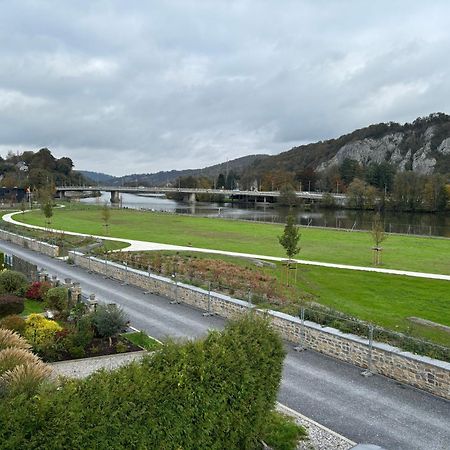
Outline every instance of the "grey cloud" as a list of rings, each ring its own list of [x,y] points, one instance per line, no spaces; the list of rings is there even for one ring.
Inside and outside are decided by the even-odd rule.
[[[429,5],[419,1],[381,2],[339,1],[284,1],[282,7],[276,0],[216,2],[185,0],[158,2],[85,1],[65,2],[55,1],[2,2],[0,21],[0,149],[50,148],[59,156],[70,155],[77,167],[119,174],[204,166],[247,154],[260,152],[275,153],[305,142],[330,138],[377,121],[404,121],[436,111],[449,112],[450,98],[447,82],[450,70],[448,55],[450,40],[447,24],[450,8],[444,0]]]

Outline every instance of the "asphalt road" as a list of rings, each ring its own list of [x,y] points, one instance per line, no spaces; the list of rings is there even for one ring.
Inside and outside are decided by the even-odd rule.
[[[354,441],[380,445],[388,450],[450,450],[450,402],[380,376],[362,377],[359,368],[308,350],[300,353],[293,351],[291,344],[286,344],[287,353],[279,398],[280,402]],[[168,336],[178,338],[193,338],[204,335],[211,328],[223,328],[225,321],[218,317],[203,317],[200,310],[181,304],[170,304],[168,299],[153,295],[144,295],[142,290],[110,280],[70,265],[63,261],[50,258],[0,240],[0,249],[8,253],[13,253],[43,267],[51,274],[63,279],[68,277],[80,282],[83,290],[86,294],[95,293],[98,300],[120,304],[128,314],[133,326],[146,331],[160,340]]]

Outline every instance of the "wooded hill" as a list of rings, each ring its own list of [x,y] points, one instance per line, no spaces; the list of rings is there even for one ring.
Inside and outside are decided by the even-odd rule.
[[[393,122],[374,124],[354,131],[338,138],[299,146],[274,156],[260,154],[247,156],[200,169],[162,171],[157,173],[137,174],[115,177],[84,171],[79,172],[95,181],[109,184],[140,185],[155,186],[173,183],[180,178],[193,177],[216,179],[221,173],[225,175],[232,172],[241,180],[241,185],[249,185],[264,178],[270,172],[291,173],[297,180],[306,179],[310,180],[317,178],[317,172],[323,172],[333,167],[337,168],[350,159],[364,168],[374,164],[388,164],[396,171],[412,171],[418,174],[429,175],[435,173],[450,174],[450,116],[442,113],[435,113],[425,117],[417,119],[411,123],[401,124]]]
[[[71,184],[82,184],[87,182],[83,176],[73,170],[73,162],[69,157],[55,158],[47,148],[43,148],[36,152],[28,151],[20,153],[9,152],[5,158],[0,157],[0,186],[8,188],[25,188],[38,189],[52,185]]]
[[[193,177],[203,177],[211,179],[216,179],[222,173],[234,172],[238,174],[254,163],[260,160],[264,160],[269,155],[250,155],[200,169],[173,170],[169,171],[161,171],[156,173],[134,174],[118,177],[110,176],[95,172],[81,171],[79,172],[91,180],[103,184],[124,185],[160,186],[172,183],[180,178]]]
[[[285,152],[256,161],[243,174],[251,172],[252,176],[260,177],[267,171],[280,170],[298,173],[307,170],[320,171],[332,166],[341,164],[346,158],[356,161],[364,166],[374,163],[388,162],[398,171],[409,170],[424,174],[438,173],[445,174],[450,173],[450,116],[442,113],[436,113],[403,125],[393,122],[375,124],[354,131],[338,138],[295,147]]]

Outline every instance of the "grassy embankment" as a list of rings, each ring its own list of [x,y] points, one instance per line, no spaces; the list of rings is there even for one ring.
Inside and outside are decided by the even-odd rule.
[[[4,230],[44,242],[59,246],[60,250],[60,256],[66,256],[68,251],[87,246],[96,242],[95,238],[89,237],[75,236],[63,233],[56,233],[44,230],[33,229],[15,225],[7,222],[2,222],[0,227]],[[127,244],[109,240],[104,240],[102,246],[96,248],[97,252],[101,253],[105,251],[111,251],[121,249],[127,247]],[[38,223],[35,225],[44,226],[44,222],[42,223]],[[0,214],[6,213],[6,211],[0,211]]]
[[[284,253],[276,238],[282,233],[283,225],[260,224],[247,222],[184,216],[160,213],[144,212],[133,210],[112,210],[108,236],[179,245],[257,254],[283,257]],[[369,232],[352,232],[302,227],[301,250],[299,259],[364,266],[372,266],[372,240]],[[450,240],[396,235],[390,235],[384,243],[383,267],[388,268],[446,274],[450,274]],[[105,235],[100,208],[74,205],[63,209],[55,209],[51,227],[71,231],[76,231],[92,235]],[[40,210],[16,216],[17,220],[36,225],[43,225],[44,219]]]
[[[193,252],[159,252],[170,257],[204,259],[211,261],[208,265],[210,270],[203,278],[205,288],[209,279],[214,287],[218,282],[236,287],[239,283],[232,270],[216,269],[213,260],[221,260],[231,265],[240,267],[245,270],[275,277],[277,285],[275,291],[282,294],[287,300],[281,304],[267,303],[258,303],[258,307],[268,307],[296,315],[299,311],[300,305],[312,301],[360,319],[391,330],[402,332],[448,346],[450,346],[450,334],[435,328],[418,325],[407,319],[412,316],[423,318],[434,322],[450,326],[449,297],[449,282],[445,281],[349,270],[298,265],[297,282],[294,284],[294,273],[290,275],[291,288],[284,288],[286,281],[285,268],[278,262],[275,267],[258,267],[249,259]],[[189,274],[179,274],[180,280],[189,282]],[[242,298],[247,300],[247,287],[244,281]],[[150,257],[154,252],[140,252],[141,257],[146,254]],[[247,280],[255,280],[253,276],[247,275]],[[119,261],[124,260],[119,253],[117,257]],[[198,280],[199,273],[193,275]]]
[[[393,330],[404,331],[409,330],[418,335],[449,346],[449,334],[432,328],[410,324],[408,317],[415,316],[450,326],[450,283],[446,281],[431,280],[365,272],[300,265],[296,296],[300,297],[306,293],[317,302],[356,317]],[[128,210],[112,211],[109,229],[110,236],[182,245],[191,245],[200,247],[266,255],[284,256],[277,239],[282,232],[283,226],[190,217]],[[300,258],[326,262],[371,266],[371,239],[368,233],[302,228]],[[384,243],[384,267],[399,269],[450,274],[450,240],[390,235]],[[104,229],[98,208],[74,207],[55,211],[53,226],[61,229],[101,235]],[[253,265],[246,260],[215,255],[195,254],[200,257],[230,260],[234,264]],[[43,219],[38,211],[18,217],[28,223],[39,224]],[[264,268],[253,268],[270,272],[279,279],[284,275],[278,264],[276,269]]]

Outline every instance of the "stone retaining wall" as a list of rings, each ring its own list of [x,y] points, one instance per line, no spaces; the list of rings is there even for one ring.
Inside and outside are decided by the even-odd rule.
[[[39,252],[51,257],[59,257],[59,247],[54,245],[49,244],[38,240],[27,237],[22,236],[5,230],[0,230],[0,239],[11,242],[20,246],[26,248]]]
[[[225,318],[235,318],[249,310],[253,305],[222,294],[210,292],[200,288],[175,282],[167,278],[134,269],[109,261],[86,256],[78,252],[68,252],[76,265],[141,288],[156,294],[175,299],[203,310],[209,310]],[[285,340],[298,344],[363,368],[368,368],[369,345],[367,340],[355,335],[345,334],[335,329],[321,326],[306,320],[303,325],[299,318],[275,311],[256,311],[271,318],[273,325]],[[372,351],[372,371],[427,391],[450,400],[450,364],[445,362],[409,353],[383,343],[374,343]]]

